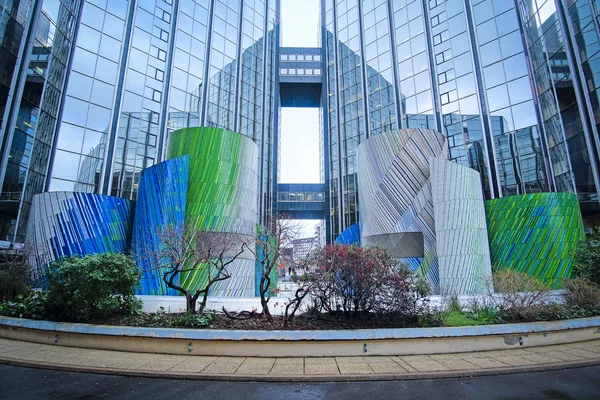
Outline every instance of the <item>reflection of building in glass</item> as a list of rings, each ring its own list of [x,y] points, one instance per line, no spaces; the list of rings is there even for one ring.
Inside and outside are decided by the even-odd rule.
[[[165,159],[167,140],[171,131],[192,126],[215,126],[238,132],[252,139],[259,147],[258,210],[261,221],[278,209],[277,201],[290,201],[291,193],[277,193],[279,112],[282,104],[320,106],[322,179],[328,189],[314,194],[328,207],[317,216],[325,219],[328,242],[360,220],[356,156],[358,146],[369,138],[394,129],[416,128],[436,130],[444,135],[450,160],[479,171],[485,199],[540,192],[576,192],[588,227],[600,210],[598,161],[600,156],[598,81],[599,34],[597,18],[599,5],[588,0],[451,1],[321,0],[321,49],[279,48],[279,0],[144,1],[102,0],[16,0],[0,4],[0,240],[23,239],[32,194],[50,190],[83,191],[135,199],[142,170]]]
[[[1,70],[0,111],[0,183],[1,187],[0,200],[0,240],[22,240],[25,232],[33,195],[44,190],[46,183],[48,164],[54,144],[56,124],[59,117],[66,73],[72,51],[72,43],[76,28],[76,20],[81,8],[81,2],[52,0],[4,2],[0,7],[0,65]],[[24,29],[25,25],[29,27],[28,33]]]
[[[272,136],[277,124],[275,58],[279,37],[279,0],[212,1],[136,1],[108,0],[101,2],[86,0],[22,0],[0,5],[0,14],[2,86],[0,103],[5,104],[10,99],[19,99],[0,109],[2,126],[1,175],[3,208],[0,217],[0,240],[22,238],[25,232],[30,196],[43,191],[72,190],[101,193],[135,199],[141,170],[165,159],[167,135],[174,130],[190,126],[211,125],[239,132],[252,138],[261,150],[260,195],[257,199],[261,215],[268,215],[272,206]],[[19,46],[29,35],[25,28],[31,24],[36,44]],[[26,85],[11,85],[13,75],[24,81]],[[16,65],[21,58],[30,59],[30,64]]]
[[[485,197],[489,199],[509,195],[553,191],[577,192],[589,223],[598,211],[598,133],[596,123],[598,105],[594,61],[599,55],[599,33],[594,16],[599,14],[598,6],[586,0],[571,1],[568,7],[557,1],[540,2],[531,0],[507,1],[394,1],[322,0],[322,42],[326,68],[323,82],[325,94],[324,111],[330,155],[328,164],[331,208],[330,222],[332,238],[360,220],[357,204],[356,160],[355,149],[364,140],[391,128],[427,128],[442,132],[446,138],[450,159],[480,171]]]

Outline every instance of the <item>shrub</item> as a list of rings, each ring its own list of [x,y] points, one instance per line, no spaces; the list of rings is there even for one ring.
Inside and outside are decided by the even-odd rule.
[[[600,227],[597,227],[592,234],[587,236],[584,240],[580,242],[576,250],[575,255],[574,274],[579,277],[583,277],[588,279],[600,287]]]
[[[2,249],[0,252],[0,301],[11,301],[16,300],[19,296],[22,297],[28,293],[30,289],[28,270],[28,252],[26,248],[18,249]]]
[[[493,276],[495,293],[492,298],[496,305],[506,316],[509,321],[513,322],[519,320],[539,320],[537,315],[546,305],[546,296],[550,288],[538,279],[511,269],[508,269],[495,272]]]
[[[566,292],[565,299],[568,306],[581,308],[587,310],[593,310],[600,309],[600,290],[596,284],[586,278],[579,277],[574,279],[566,281],[564,287]]]
[[[497,307],[491,304],[473,302],[470,307],[470,317],[474,320],[478,321],[482,325],[504,323],[504,315],[502,311]]]
[[[141,303],[135,296],[135,291],[139,284],[141,273],[139,269],[130,258],[124,255],[106,253],[82,257],[76,256],[59,260],[51,265],[48,274],[48,310],[53,318],[81,321],[91,321],[105,318],[115,314],[129,315],[138,312],[141,308]]]
[[[380,313],[394,313],[406,316],[416,316],[426,305],[429,288],[424,280],[414,275],[406,265],[399,263],[392,259],[386,251],[378,248],[360,248],[355,246],[337,245],[329,245],[322,249],[317,257],[315,270],[309,273],[305,287],[311,293],[315,311],[335,312],[340,311],[348,315],[373,312]]]
[[[31,291],[25,295],[18,295],[14,301],[9,301],[4,303],[0,303],[0,315],[3,315],[20,318],[43,319],[47,317],[47,292],[41,291]]]

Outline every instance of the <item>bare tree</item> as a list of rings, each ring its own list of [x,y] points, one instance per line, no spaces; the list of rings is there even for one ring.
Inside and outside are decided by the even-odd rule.
[[[206,306],[210,290],[216,283],[231,278],[231,272],[227,269],[234,261],[244,253],[244,244],[253,239],[247,235],[199,230],[195,226],[187,224],[183,227],[170,225],[157,232],[159,249],[146,249],[146,253],[155,268],[161,271],[163,281],[169,287],[183,294],[186,298],[186,312],[194,314],[196,312],[198,297],[203,296],[198,308],[198,312],[202,313]],[[186,288],[176,282],[176,278],[186,273],[195,271],[206,275],[206,279],[201,287]]]
[[[273,216],[268,221],[267,225],[259,225],[257,228],[255,247],[245,245],[248,250],[254,255],[261,269],[261,277],[259,287],[259,293],[262,311],[261,314],[271,321],[272,317],[269,307],[269,302],[276,289],[272,287],[273,281],[273,274],[276,273],[283,259],[283,248],[297,236],[300,226],[287,219],[280,218]]]

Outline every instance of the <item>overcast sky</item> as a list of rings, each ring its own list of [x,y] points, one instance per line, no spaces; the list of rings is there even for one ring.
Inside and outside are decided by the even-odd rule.
[[[281,136],[281,159],[280,182],[285,183],[314,183],[320,181],[319,149],[319,113],[318,108],[282,108]],[[282,20],[282,47],[318,47],[318,24],[320,0],[281,0]],[[319,221],[315,220],[306,220],[304,224],[304,228],[300,236],[306,237],[314,235],[314,225]]]

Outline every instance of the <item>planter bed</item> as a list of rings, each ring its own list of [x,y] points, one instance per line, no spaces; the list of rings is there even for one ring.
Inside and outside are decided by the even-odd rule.
[[[600,339],[600,317],[548,322],[488,325],[460,327],[338,330],[241,330],[148,328],[39,321],[0,316],[0,337],[10,339],[65,346],[128,351],[174,354],[229,356],[276,357],[395,355],[433,354],[492,350],[549,345]]]

